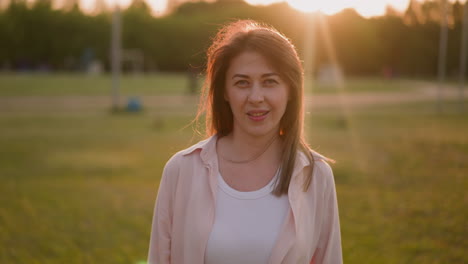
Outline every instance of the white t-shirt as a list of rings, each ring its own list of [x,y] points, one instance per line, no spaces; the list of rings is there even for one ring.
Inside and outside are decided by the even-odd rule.
[[[287,194],[279,197],[273,195],[274,183],[278,174],[265,186],[258,190],[250,192],[240,192],[230,187],[224,180],[220,174],[218,174],[218,189],[214,223],[205,252],[205,264],[258,264],[267,263],[285,218],[290,207]]]

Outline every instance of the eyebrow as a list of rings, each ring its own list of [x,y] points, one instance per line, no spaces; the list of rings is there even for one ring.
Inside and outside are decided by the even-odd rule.
[[[236,74],[234,75],[233,75],[232,79],[237,78],[235,77],[244,78],[251,78],[247,75],[241,74]],[[279,76],[279,74],[275,73],[266,73],[261,76],[263,78],[273,76]]]

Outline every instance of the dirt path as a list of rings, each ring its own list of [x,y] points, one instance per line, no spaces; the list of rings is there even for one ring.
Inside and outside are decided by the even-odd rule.
[[[391,105],[403,103],[437,101],[438,93],[438,89],[436,85],[429,83],[421,83],[421,85],[410,91],[404,92],[405,91],[391,92],[369,92],[346,94],[318,95],[310,96],[306,97],[306,104],[313,108],[318,108],[339,107],[345,105],[352,108],[376,105]],[[459,98],[459,90],[450,86],[442,87],[440,94],[442,100],[455,100]],[[465,88],[464,95],[465,100],[468,95],[468,93]]]

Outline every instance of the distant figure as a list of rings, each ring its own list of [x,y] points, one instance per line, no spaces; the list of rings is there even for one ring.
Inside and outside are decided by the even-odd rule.
[[[141,101],[139,97],[134,96],[129,98],[127,104],[127,109],[126,107],[127,112],[141,112],[142,110],[142,106]]]
[[[300,60],[293,45],[287,38],[271,27],[260,25],[253,21],[239,21],[227,25],[219,31],[208,51],[206,79],[199,116],[206,113],[207,139],[175,154],[166,164],[161,180],[153,219],[148,261],[151,264],[255,264],[278,263],[293,264],[325,263],[329,264],[342,263],[342,255],[338,209],[333,173],[325,157],[311,150],[305,141],[303,133],[304,111],[303,71]]]
[[[383,77],[388,80],[393,79],[394,75],[394,73],[393,68],[389,66],[385,66],[384,68],[383,66],[382,73]]]

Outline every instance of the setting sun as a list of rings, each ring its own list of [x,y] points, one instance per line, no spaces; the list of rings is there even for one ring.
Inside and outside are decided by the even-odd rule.
[[[314,12],[318,11],[322,12],[326,14],[331,14],[336,13],[345,8],[350,7],[350,1],[348,0],[323,1],[314,1],[294,0],[290,0],[286,1],[294,8],[305,12]]]
[[[334,0],[322,1],[300,0],[285,0],[289,5],[298,10],[305,12],[316,12],[318,11],[329,15],[337,13],[346,8],[353,8],[364,17],[383,15],[384,14],[387,6],[391,6],[397,10],[403,11],[408,5],[409,0]],[[265,5],[281,1],[269,0],[245,0],[249,3],[255,5],[261,4]]]

